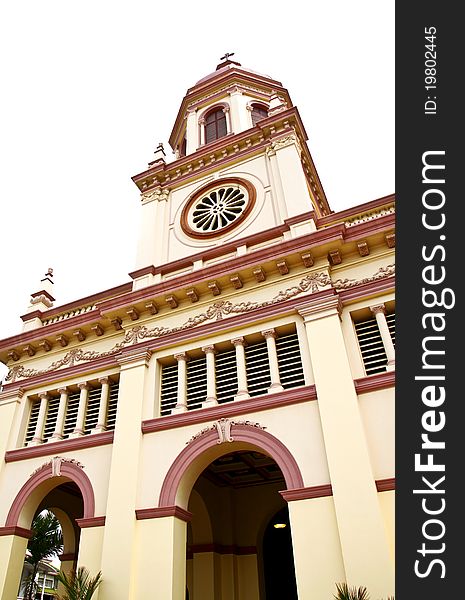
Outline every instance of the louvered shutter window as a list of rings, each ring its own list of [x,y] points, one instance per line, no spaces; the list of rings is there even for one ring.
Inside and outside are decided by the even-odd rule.
[[[208,143],[223,137],[227,134],[226,116],[222,108],[213,111],[208,114],[205,119],[205,142]]]
[[[59,397],[49,397],[47,413],[45,422],[43,435],[42,437],[44,442],[51,438],[55,429],[56,422],[58,413],[59,401],[60,401]]]
[[[96,388],[89,389],[87,408],[85,421],[84,434],[90,434],[91,432],[97,425],[101,393],[101,387]]]
[[[268,117],[268,111],[264,106],[260,105],[253,105],[252,108],[252,122],[254,126],[255,126],[257,122],[263,119]]]
[[[387,365],[387,359],[378,325],[375,317],[354,324],[366,373],[368,375],[385,372]],[[395,313],[387,314],[386,318],[393,343],[395,344]]]
[[[229,402],[233,400],[238,388],[236,360],[236,354],[234,349],[217,353],[215,358],[216,376],[217,398],[219,404]]]
[[[286,389],[292,388],[305,385],[305,381],[298,337],[296,332],[288,335],[277,338],[276,343],[281,384]]]
[[[271,384],[270,372],[267,347],[266,341],[264,340],[261,342],[249,345],[245,347],[247,378],[248,391],[251,397],[266,394]]]
[[[161,417],[170,414],[177,402],[177,395],[178,365],[177,361],[175,364],[162,366],[161,398]]]
[[[187,403],[188,409],[200,408],[202,403],[206,399],[207,393],[207,383],[206,356],[196,359],[192,359],[187,362]]]
[[[25,444],[31,441],[34,435],[35,429],[37,424],[40,406],[40,400],[37,400],[32,403],[30,415],[25,439]]]
[[[119,381],[110,385],[109,394],[108,405],[107,418],[107,422],[106,426],[107,430],[114,430],[115,428],[116,417],[119,387]]]
[[[65,420],[63,433],[63,437],[66,438],[72,433],[76,425],[77,416],[79,404],[80,396],[80,391],[69,394],[68,398],[68,402],[66,415]]]

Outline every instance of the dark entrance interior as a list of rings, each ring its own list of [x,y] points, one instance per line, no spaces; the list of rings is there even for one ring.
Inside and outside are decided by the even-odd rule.
[[[286,506],[275,514],[268,524],[264,533],[263,546],[263,560],[266,596],[266,600],[298,600],[295,576],[294,562],[288,510]]]

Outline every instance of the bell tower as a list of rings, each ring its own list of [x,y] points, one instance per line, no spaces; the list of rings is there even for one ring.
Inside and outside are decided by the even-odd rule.
[[[141,224],[136,269],[132,274],[135,290],[159,282],[165,265],[184,264],[189,257],[193,269],[202,268],[202,255],[211,248],[234,245],[236,254],[247,251],[250,241],[266,231],[282,226],[284,239],[315,231],[315,218],[326,216],[331,212],[306,143],[307,137],[304,126],[287,90],[279,81],[245,68],[226,54],[214,72],[204,77],[188,90],[182,101],[169,140],[176,159],[168,163],[162,144],[156,149],[154,159],[145,171],[132,178],[141,193]]]

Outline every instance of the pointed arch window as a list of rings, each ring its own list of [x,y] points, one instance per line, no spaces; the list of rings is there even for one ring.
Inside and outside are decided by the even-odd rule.
[[[224,107],[211,110],[205,117],[205,143],[209,143],[227,135],[227,116]]]
[[[268,109],[265,105],[259,104],[252,104],[252,105],[251,115],[253,127],[254,126],[258,123],[257,122],[263,119],[268,117]]]

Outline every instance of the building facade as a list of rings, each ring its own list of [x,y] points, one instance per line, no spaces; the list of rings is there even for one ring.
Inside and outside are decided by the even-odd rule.
[[[189,89],[183,99],[169,140],[176,159],[167,161],[161,144],[147,169],[132,179],[140,191],[142,217],[136,265],[127,283],[63,306],[54,306],[52,271],[45,275],[24,316],[23,332],[0,342],[0,358],[9,368],[0,399],[0,599],[16,598],[31,521],[37,512],[47,507],[58,516],[64,532],[63,570],[82,565],[103,575],[98,600],[157,599],[189,600],[332,599],[338,581],[367,587],[374,599],[394,594],[394,245],[394,196],[387,196],[337,213],[331,211],[307,145],[305,127],[283,84],[228,59]]]

